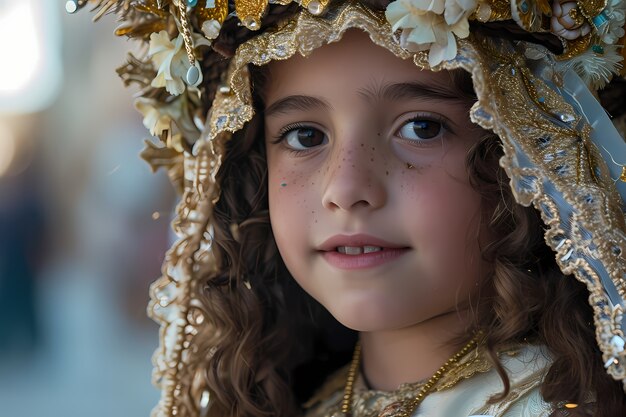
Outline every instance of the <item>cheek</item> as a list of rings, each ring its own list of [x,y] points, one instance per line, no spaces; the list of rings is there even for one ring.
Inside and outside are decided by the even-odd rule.
[[[458,281],[458,277],[465,277],[472,282],[477,278],[480,256],[478,242],[478,230],[480,219],[480,195],[470,187],[469,183],[461,177],[441,169],[437,175],[430,175],[426,178],[417,178],[413,185],[409,185],[405,198],[410,199],[404,206],[416,208],[413,212],[405,211],[408,229],[412,232],[416,248],[425,271],[434,283]]]
[[[302,261],[302,251],[308,247],[307,235],[312,225],[317,221],[316,217],[317,213],[313,205],[314,200],[313,195],[315,180],[307,177],[297,171],[293,165],[287,164],[268,155],[268,192],[270,219],[274,237],[280,253],[286,265],[293,275],[297,277],[298,263]]]

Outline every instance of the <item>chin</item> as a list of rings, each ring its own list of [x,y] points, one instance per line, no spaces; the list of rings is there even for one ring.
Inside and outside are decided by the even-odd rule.
[[[349,302],[344,300],[340,300],[333,305],[325,304],[324,305],[334,318],[344,326],[355,331],[362,332],[368,332],[379,331],[399,327],[401,324],[391,309],[375,302]]]

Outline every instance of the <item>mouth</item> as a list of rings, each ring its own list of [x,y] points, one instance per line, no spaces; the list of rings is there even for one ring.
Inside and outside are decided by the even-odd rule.
[[[354,235],[336,235],[331,237],[318,246],[317,250],[326,252],[333,251],[349,255],[359,255],[365,253],[370,253],[392,249],[408,248],[406,246],[387,241],[377,237],[365,234],[356,234]]]
[[[409,252],[411,248],[389,242],[379,238],[372,236],[360,234],[361,235],[337,235],[332,237],[323,243],[318,249],[329,264],[340,269],[363,269],[378,266],[392,261]]]

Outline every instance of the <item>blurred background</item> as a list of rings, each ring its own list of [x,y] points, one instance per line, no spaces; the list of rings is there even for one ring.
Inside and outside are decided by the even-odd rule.
[[[64,0],[0,0],[0,417],[147,416],[158,399],[158,391],[151,384],[151,356],[158,343],[158,326],[145,316],[149,283],[159,276],[161,260],[170,242],[169,223],[176,199],[164,173],[153,174],[138,155],[149,132],[142,126],[141,115],[133,108],[131,96],[115,73],[115,68],[123,63],[133,43],[114,36],[115,16],[106,16],[94,25],[87,9],[76,15],[67,15]]]

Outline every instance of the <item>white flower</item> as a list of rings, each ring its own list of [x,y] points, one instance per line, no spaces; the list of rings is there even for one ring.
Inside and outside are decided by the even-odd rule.
[[[626,1],[622,0],[609,0],[607,6],[602,13],[608,20],[605,24],[599,28],[603,41],[609,44],[614,44],[625,35],[624,26],[626,15]]]
[[[187,129],[192,121],[188,120],[186,100],[177,98],[168,103],[163,103],[153,99],[143,97],[139,97],[134,103],[136,109],[144,116],[143,121],[144,126],[149,130],[152,135],[156,136],[160,136],[164,130],[170,130],[172,127],[172,122],[176,124],[179,129]]]
[[[577,3],[574,1],[565,1],[555,0],[552,5],[551,32],[567,40],[573,40],[586,35],[591,31],[591,27],[579,10],[577,8]],[[577,16],[578,21],[576,21],[572,15]]]
[[[618,74],[622,66],[621,62],[623,58],[619,50],[617,45],[604,45],[600,53],[598,53],[591,48],[567,61],[567,64],[575,70],[581,78],[591,89],[596,90],[601,88],[608,83],[614,74]]]
[[[144,116],[143,121],[144,126],[149,130],[151,135],[156,136],[161,135],[163,131],[169,129],[172,121],[171,117],[162,110],[162,107],[156,100],[140,97],[134,103],[136,109]]]
[[[464,38],[469,35],[469,26],[468,17],[476,8],[478,0],[397,0],[387,5],[386,16],[394,32],[401,29],[400,42],[402,47],[412,52],[429,50],[429,63],[431,67],[437,65],[443,61],[453,59],[457,53],[457,46],[455,37]]]
[[[185,91],[185,87],[184,78],[190,65],[187,57],[183,38],[180,33],[172,42],[167,32],[164,30],[157,33],[151,34],[148,54],[158,69],[156,77],[152,81],[151,85],[154,87],[165,87],[168,92],[173,95],[179,95]],[[204,37],[194,33],[193,36],[194,46],[210,45]]]
[[[183,78],[186,74],[189,65],[182,36],[180,35],[172,42],[169,38],[168,32],[164,30],[158,33],[153,33],[150,38],[149,55],[158,69],[157,75],[150,84],[154,87],[165,87],[168,92],[173,95],[180,95],[185,89],[185,85]]]

